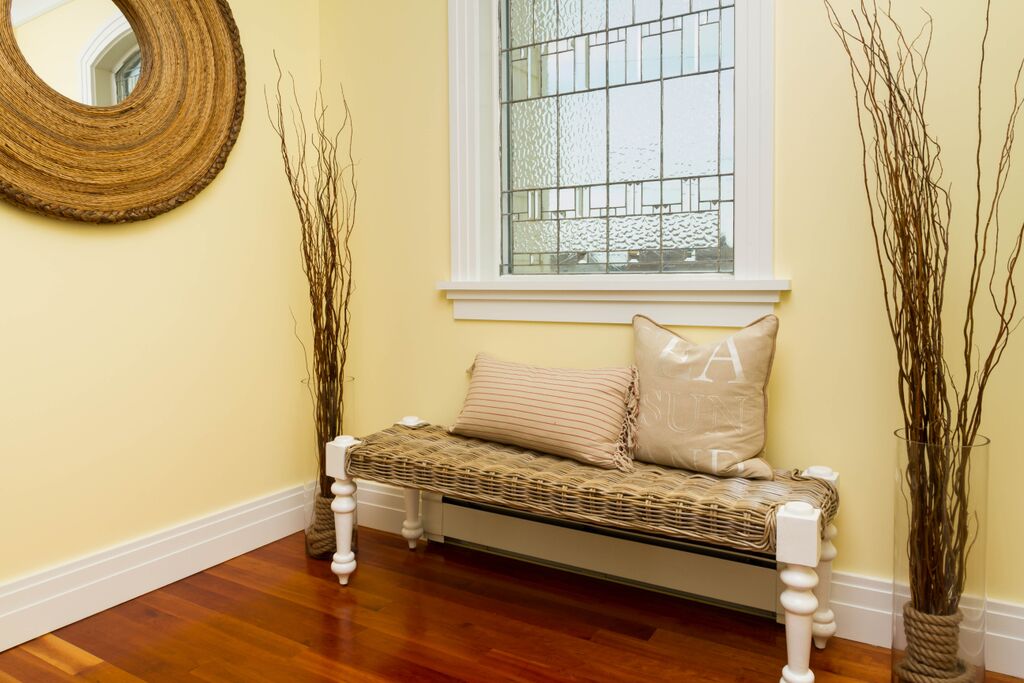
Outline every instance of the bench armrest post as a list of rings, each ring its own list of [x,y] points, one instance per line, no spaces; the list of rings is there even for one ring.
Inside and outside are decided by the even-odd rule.
[[[330,489],[335,497],[330,505],[335,517],[336,543],[337,547],[331,565],[332,572],[337,575],[341,585],[347,585],[351,574],[356,570],[355,554],[352,550],[352,540],[355,524],[356,503],[355,499],[356,485],[347,473],[347,464],[348,450],[359,443],[353,436],[340,436],[326,446],[326,473],[336,480]]]
[[[789,502],[779,509],[776,516],[777,543],[776,548],[777,560],[786,565],[781,574],[781,578],[786,587],[780,599],[784,609],[787,646],[787,663],[783,670],[780,683],[813,683],[815,678],[809,667],[812,636],[813,616],[819,605],[813,591],[818,583],[816,568],[820,559],[821,541],[819,530],[821,511],[805,502]]]

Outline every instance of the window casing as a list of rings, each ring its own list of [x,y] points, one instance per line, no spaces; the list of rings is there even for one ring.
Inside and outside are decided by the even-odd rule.
[[[549,193],[549,207],[557,213],[545,215],[544,194],[534,193],[531,219],[596,220],[606,223],[604,239],[610,237],[612,218],[642,218],[649,225],[657,222],[658,244],[647,249],[612,249],[616,244],[599,245],[609,255],[613,251],[627,252],[613,257],[580,260],[576,245],[549,253],[557,255],[532,273],[515,262],[515,234],[507,238],[522,203],[511,196],[524,189],[513,186],[514,142],[511,156],[502,156],[509,141],[508,120],[503,121],[502,108],[516,104],[515,85],[504,82],[503,55],[508,59],[514,49],[510,39],[502,43],[502,6],[508,12],[508,0],[449,0],[452,278],[437,285],[452,301],[456,319],[549,320],[575,322],[628,322],[635,313],[645,313],[666,324],[740,326],[770,311],[790,282],[774,278],[772,265],[772,0],[736,0],[717,7],[719,22],[728,7],[734,24],[734,174],[730,173],[719,139],[715,173],[676,171],[661,177],[660,186],[643,195],[645,182],[659,184],[659,176],[664,172],[665,144],[658,149],[658,177],[613,176],[615,163],[604,154],[606,176],[595,183],[572,182],[567,193]],[[663,180],[697,179],[696,211],[716,211],[719,219],[719,244],[706,246],[683,245],[679,249],[714,249],[714,257],[662,250],[665,215],[684,214],[682,202],[661,203],[677,196],[667,195]],[[632,13],[625,27],[643,40],[644,26],[657,22],[661,47],[678,17],[695,16],[698,27],[706,0],[691,0],[698,4],[696,14],[688,1],[607,0],[606,6],[628,4]],[[642,46],[638,65],[625,64],[638,78],[617,86],[620,90],[638,86],[661,94],[669,81],[714,77],[720,89],[723,72],[733,68],[701,69],[698,50],[696,70],[675,76],[675,64],[649,59],[645,68]],[[578,188],[632,184],[632,215],[582,215]],[[605,65],[605,86],[579,90],[574,71],[571,86],[568,77],[560,82],[556,70],[547,98],[604,95],[612,66]],[[726,231],[723,239],[721,205],[728,201],[728,179],[731,174],[733,204],[731,242]],[[715,176],[719,200],[699,196],[700,178]],[[575,0],[534,0],[545,5],[580,6]],[[687,5],[687,13],[665,15],[663,6]],[[543,97],[544,78],[525,86]],[[663,12],[656,20],[646,21],[650,5]],[[560,194],[564,194],[566,212],[557,204]],[[576,165],[586,173],[587,160]]]

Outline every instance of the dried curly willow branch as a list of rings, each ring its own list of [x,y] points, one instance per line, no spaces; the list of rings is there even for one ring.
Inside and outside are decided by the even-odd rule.
[[[942,181],[941,147],[928,124],[926,109],[929,74],[927,66],[933,23],[929,14],[919,34],[910,39],[892,16],[890,4],[880,9],[875,0],[863,0],[844,22],[829,0],[825,0],[830,22],[848,56],[863,154],[863,179],[888,318],[899,366],[898,385],[909,454],[906,476],[910,514],[909,550],[912,603],[918,610],[934,614],[955,614],[964,588],[967,558],[975,535],[968,506],[971,456],[981,423],[986,388],[1016,326],[1017,298],[1014,277],[1024,238],[1024,223],[1007,236],[1001,234],[1000,207],[1009,174],[1016,122],[1022,107],[1020,67],[1014,86],[1014,101],[1005,129],[991,195],[986,195],[982,170],[983,132],[982,120],[983,82],[992,3],[987,3],[977,85],[977,135],[972,258],[963,325],[963,368],[951,368],[946,355],[943,322],[952,209],[951,189]],[[983,353],[979,347],[976,314],[982,305],[991,305],[995,318],[995,332]],[[1008,236],[1009,246],[1000,259],[1000,241]]]
[[[351,238],[354,229],[358,196],[352,147],[353,126],[351,113],[343,88],[341,92],[342,113],[341,126],[333,132],[329,129],[328,110],[321,81],[314,100],[311,132],[307,128],[293,76],[289,75],[291,93],[288,117],[282,90],[283,73],[275,55],[277,66],[276,107],[272,114],[268,97],[268,117],[280,140],[280,152],[300,223],[302,265],[308,281],[312,330],[312,367],[306,382],[314,402],[320,496],[329,496],[331,481],[326,475],[324,445],[341,433],[344,413],[343,394],[350,328],[350,303],[353,292]]]

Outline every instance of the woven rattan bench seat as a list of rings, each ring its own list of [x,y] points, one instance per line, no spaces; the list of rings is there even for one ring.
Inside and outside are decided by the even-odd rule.
[[[349,452],[348,475],[403,487],[430,491],[469,501],[495,505],[563,519],[661,535],[741,550],[775,554],[775,511],[788,501],[803,501],[822,510],[823,524],[830,523],[838,508],[838,491],[826,481],[804,477],[794,472],[778,471],[773,481],[717,477],[637,462],[633,473],[595,468],[569,459],[545,455],[512,446],[453,435],[437,425],[414,428],[395,426],[367,437]]]

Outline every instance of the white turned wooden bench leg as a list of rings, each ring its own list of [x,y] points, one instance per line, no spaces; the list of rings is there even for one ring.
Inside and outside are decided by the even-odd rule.
[[[355,499],[356,485],[348,475],[346,466],[348,449],[360,443],[352,436],[340,436],[326,446],[326,473],[336,480],[330,489],[335,497],[330,505],[335,517],[336,539],[336,549],[331,566],[332,572],[337,575],[341,585],[347,585],[350,576],[356,569],[355,555],[351,548],[355,524],[356,503]]]
[[[415,550],[419,539],[424,536],[424,528],[421,513],[421,493],[419,489],[404,488],[405,516],[401,533],[406,540],[410,550]],[[395,424],[414,429],[424,426],[429,423],[414,415],[408,415],[401,419]]]
[[[786,587],[781,596],[781,602],[785,612],[787,663],[783,669],[780,683],[813,683],[815,677],[809,666],[812,638],[813,618],[819,603],[813,592],[818,583],[817,569],[821,553],[820,519],[822,511],[804,502],[789,502],[778,510],[776,517],[777,542],[776,555],[778,561],[786,565],[781,574],[781,578]]]
[[[819,605],[814,615],[812,628],[814,644],[819,649],[824,649],[828,641],[836,632],[836,620],[830,602],[832,571],[832,563],[838,553],[833,541],[837,534],[837,530],[835,524],[827,524],[822,542],[819,563],[817,569],[818,583],[814,593]],[[803,471],[803,475],[828,481],[838,488],[840,475],[828,467],[816,466]]]
[[[834,613],[831,608],[830,601],[832,569],[832,561],[837,555],[836,549],[832,541],[837,533],[835,525],[830,523],[826,529],[821,550],[821,556],[817,570],[818,583],[815,589],[815,596],[818,602],[818,607],[813,617],[814,622],[812,627],[814,643],[818,649],[824,649],[828,641],[835,633],[837,628]]]
[[[406,539],[410,550],[415,550],[418,540],[424,535],[424,528],[421,513],[421,503],[420,490],[408,488],[404,489],[405,507],[405,518],[402,529],[402,536]]]

